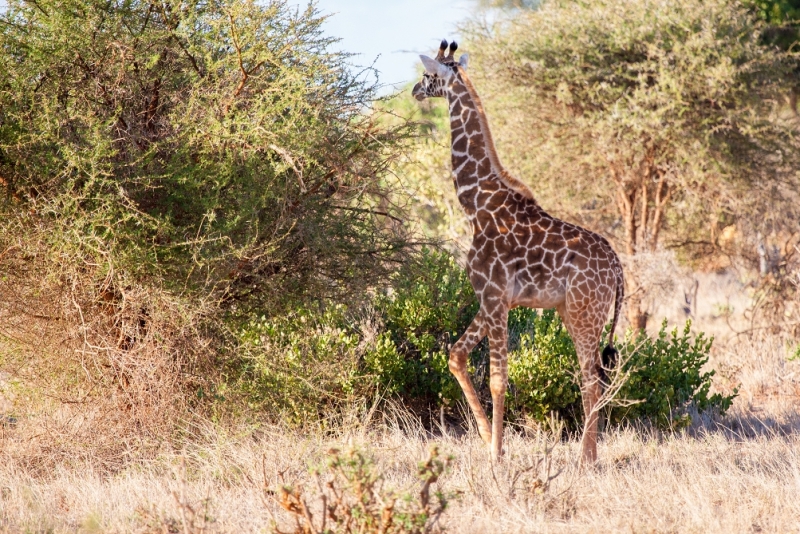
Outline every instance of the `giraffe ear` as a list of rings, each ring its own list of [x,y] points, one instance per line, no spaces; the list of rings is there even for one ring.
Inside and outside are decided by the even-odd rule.
[[[420,58],[423,64],[425,71],[430,74],[437,74],[439,70],[439,66],[440,66],[439,62],[429,57],[424,55],[420,55]]]
[[[448,77],[450,70],[444,65],[433,59],[429,57],[424,55],[419,55],[422,62],[426,72],[433,75],[437,75],[444,78]]]
[[[466,53],[461,55],[458,62],[461,67],[465,70],[467,69],[468,61],[469,57]]]

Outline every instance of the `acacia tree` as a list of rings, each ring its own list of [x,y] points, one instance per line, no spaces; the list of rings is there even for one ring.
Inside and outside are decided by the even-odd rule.
[[[555,0],[543,4],[539,10],[516,13],[514,20],[491,27],[472,25],[467,30],[475,50],[477,76],[492,94],[485,99],[498,117],[500,145],[515,167],[534,181],[533,186],[559,209],[573,213],[586,225],[625,230],[619,238],[629,259],[657,250],[665,239],[671,247],[705,241],[699,236],[739,217],[759,214],[758,224],[769,224],[796,212],[798,154],[794,121],[781,117],[781,99],[796,82],[795,56],[761,40],[763,25],[747,6],[728,0],[659,2],[651,0],[601,0],[594,2]],[[627,274],[629,285],[628,317],[633,326],[644,328],[648,317],[643,302],[645,283],[632,268]]]
[[[329,50],[334,40],[322,32],[323,18],[312,4],[301,10],[282,0],[145,1],[40,0],[35,2],[11,1],[0,20],[0,204],[5,219],[30,215],[71,231],[63,237],[89,256],[100,250],[104,262],[113,256],[117,275],[162,277],[166,286],[214,298],[237,307],[265,307],[306,294],[318,297],[364,294],[362,289],[384,276],[407,242],[380,179],[401,147],[405,127],[385,128],[368,112],[375,97],[375,87],[356,77],[348,67],[348,54]]]
[[[80,425],[100,447],[109,447],[116,459],[133,443],[158,442],[138,439],[140,431],[167,434],[201,404],[217,401],[214,393],[255,368],[238,335],[257,317],[282,315],[286,310],[319,301],[364,299],[368,288],[383,284],[409,243],[382,177],[402,148],[406,126],[385,126],[371,110],[376,91],[350,70],[347,55],[333,50],[314,5],[302,10],[283,0],[11,0],[0,14],[0,368],[35,391],[27,399],[62,399],[85,416],[84,406],[99,406],[94,422]],[[338,371],[337,360],[321,369]],[[60,436],[59,442],[85,443]]]

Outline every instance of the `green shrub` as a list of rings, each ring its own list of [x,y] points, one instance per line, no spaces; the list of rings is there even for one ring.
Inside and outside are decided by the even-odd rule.
[[[461,390],[447,367],[448,349],[465,329],[478,310],[478,304],[466,274],[448,253],[425,248],[416,262],[401,269],[393,280],[393,292],[378,296],[375,307],[385,328],[365,357],[365,369],[386,392],[399,395],[412,405],[421,403],[449,405],[462,398]],[[625,363],[622,370],[631,374],[617,398],[635,402],[629,406],[612,408],[609,421],[616,423],[645,418],[663,429],[686,423],[689,409],[727,411],[734,396],[709,395],[713,371],[700,371],[707,362],[712,341],[700,333],[692,340],[689,322],[679,337],[676,328],[668,335],[666,321],[654,339],[642,334],[626,337],[618,346]],[[541,421],[556,411],[563,419],[579,421],[582,416],[576,352],[571,338],[554,310],[539,311],[518,307],[509,313],[509,390],[507,398],[509,417],[527,415]],[[470,361],[471,373],[489,364],[485,342],[472,353]],[[479,391],[485,386],[485,372],[479,372],[475,386]]]
[[[461,389],[449,371],[447,364],[449,349],[469,324],[478,309],[478,303],[465,272],[448,253],[424,248],[417,260],[403,267],[392,281],[392,290],[376,297],[375,309],[385,329],[365,354],[363,371],[385,392],[398,395],[410,406],[451,405],[462,398]],[[675,329],[669,336],[665,322],[655,339],[642,334],[624,339],[619,348],[626,362],[622,370],[630,373],[630,378],[620,391],[619,398],[634,402],[631,406],[613,408],[609,419],[614,423],[644,418],[661,427],[672,427],[688,420],[687,412],[691,406],[699,411],[715,409],[724,412],[730,407],[733,396],[709,395],[713,371],[700,372],[707,360],[712,341],[699,334],[692,342],[688,322],[681,337]],[[564,419],[578,422],[582,416],[577,358],[572,340],[554,310],[537,311],[518,307],[509,313],[509,373],[508,412],[510,417],[527,415],[541,421],[555,411]],[[470,356],[470,371],[476,374],[475,386],[479,391],[485,387],[488,348],[484,342]]]
[[[620,390],[619,398],[642,401],[631,406],[614,408],[610,414],[610,421],[615,424],[625,420],[646,419],[663,428],[673,428],[683,426],[691,422],[688,410],[693,407],[699,412],[714,410],[724,413],[729,409],[737,392],[727,396],[717,393],[709,396],[711,380],[716,371],[701,372],[707,361],[713,338],[706,339],[702,332],[693,338],[690,333],[691,321],[687,321],[680,336],[676,327],[667,335],[667,322],[665,318],[657,336],[653,339],[640,332],[635,338],[628,334],[620,347],[621,355],[631,355],[623,366],[623,371],[630,371],[630,377]]]
[[[564,419],[580,412],[580,388],[575,378],[577,371],[577,359],[573,343],[555,310],[546,310],[540,315],[537,311],[526,308],[517,308],[510,313],[509,328],[511,342],[516,346],[509,353],[509,390],[507,401],[510,413],[525,413],[540,421],[544,420],[553,412],[558,412]]]
[[[229,370],[229,380],[221,392],[244,401],[248,408],[257,412],[280,416],[286,421],[297,424],[326,417],[339,402],[350,399],[356,391],[360,354],[361,336],[348,324],[347,307],[340,305],[321,310],[301,308],[279,318],[262,317],[249,322],[240,332],[240,356]]]
[[[416,260],[404,266],[392,280],[392,290],[379,295],[375,302],[375,309],[385,328],[374,347],[365,357],[366,371],[374,375],[377,382],[384,390],[402,395],[413,404],[426,403],[431,404],[441,403],[448,405],[461,398],[461,390],[448,368],[449,349],[470,323],[478,309],[477,300],[465,272],[449,253],[425,248]]]
[[[296,421],[320,416],[329,405],[350,397],[361,353],[350,344],[363,338],[312,307],[317,301],[352,303],[367,299],[404,257],[409,235],[398,219],[408,197],[387,187],[388,166],[403,153],[408,130],[402,122],[389,126],[380,122],[374,103],[377,87],[351,71],[349,58],[324,31],[324,18],[313,4],[299,9],[283,0],[239,0],[174,2],[66,0],[8,1],[0,16],[0,370],[36,389],[30,399],[64,399],[63,408],[76,411],[105,402],[94,421],[74,429],[126,450],[106,457],[127,458],[129,443],[158,443],[153,437],[178,436],[187,418],[212,416],[226,398],[225,410],[284,416]],[[83,443],[73,434],[58,437],[59,443]],[[3,334],[15,341],[8,349]]]
[[[709,394],[714,371],[701,372],[702,367],[707,363],[712,341],[700,333],[692,340],[690,329],[691,323],[687,322],[680,337],[676,327],[668,336],[666,319],[655,339],[641,333],[634,337],[629,334],[618,346],[623,362],[622,370],[630,375],[619,391],[617,399],[633,402],[628,406],[613,407],[609,412],[609,421],[613,424],[636,420],[647,420],[661,428],[673,428],[685,425],[691,421],[689,411],[693,408],[700,412],[714,410],[724,413],[731,405],[735,395]],[[542,422],[552,411],[577,422],[581,417],[579,385],[576,380],[579,370],[574,346],[559,318],[553,310],[547,310],[540,316],[534,312],[527,313],[529,332],[519,335],[518,347],[510,352],[508,406],[512,415],[527,414]]]
[[[401,268],[391,282],[391,289],[376,295],[366,315],[341,305],[314,311],[305,307],[281,318],[252,320],[241,331],[240,338],[245,358],[233,374],[236,395],[243,395],[251,408],[284,415],[289,421],[300,422],[321,417],[340,401],[370,396],[376,391],[399,398],[414,410],[453,405],[463,397],[460,387],[448,369],[449,349],[477,313],[478,304],[466,274],[448,252],[424,248],[415,260]],[[630,375],[617,396],[634,404],[611,408],[607,414],[612,425],[643,418],[662,428],[673,428],[689,422],[689,409],[727,411],[735,395],[709,394],[714,371],[700,371],[707,362],[712,341],[699,334],[692,339],[688,322],[680,336],[675,328],[668,334],[666,321],[656,337],[628,334],[618,345],[623,363],[622,371]],[[509,315],[509,384],[507,404],[509,418],[528,416],[543,422],[553,411],[575,428],[580,425],[582,416],[577,358],[573,342],[556,311],[516,308]],[[488,347],[484,341],[470,355],[470,370],[479,393],[488,401],[487,386]]]

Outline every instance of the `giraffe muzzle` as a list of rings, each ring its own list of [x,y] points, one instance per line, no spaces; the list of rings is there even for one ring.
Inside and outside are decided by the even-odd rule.
[[[424,90],[421,83],[417,83],[413,88],[412,91],[412,95],[415,99],[419,101],[423,101],[426,97]]]

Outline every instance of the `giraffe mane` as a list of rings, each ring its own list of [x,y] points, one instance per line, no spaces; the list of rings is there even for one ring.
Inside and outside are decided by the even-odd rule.
[[[494,143],[486,114],[479,96],[467,74],[465,69],[456,63],[455,63],[461,78],[476,107],[479,122],[485,139],[488,155],[491,163],[497,173],[498,177],[502,183],[512,190],[526,198],[535,201],[535,197],[533,191],[524,183],[512,175],[504,168],[499,159]]]

